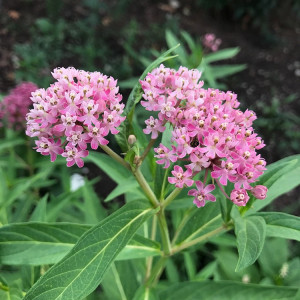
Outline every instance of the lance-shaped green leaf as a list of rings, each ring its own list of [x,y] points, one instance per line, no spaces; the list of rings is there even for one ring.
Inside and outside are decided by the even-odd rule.
[[[204,59],[206,63],[210,63],[215,62],[221,60],[229,59],[237,55],[240,50],[237,46],[236,48],[228,48],[220,50],[216,52],[205,55]]]
[[[152,215],[158,210],[149,207],[145,204],[137,201],[126,204],[120,209],[86,232],[68,254],[41,277],[35,285],[29,290],[24,299],[25,300],[51,299],[56,300],[82,299],[93,291],[100,283],[106,271],[119,253],[123,249],[133,236],[139,227]]]
[[[260,213],[257,213],[256,215],[264,218],[265,221],[267,225],[266,232],[267,236],[273,237],[277,237],[296,240],[300,242],[300,217],[278,212],[264,212]]]
[[[196,238],[204,235],[216,229],[222,225],[222,218],[218,206],[214,203],[208,202],[204,207],[200,209],[194,208],[192,212],[188,216],[185,222],[185,225],[181,231],[178,236],[177,242],[178,244],[190,241]]]
[[[160,294],[160,299],[169,300],[180,300],[184,299],[195,300],[201,299],[210,300],[254,300],[261,299],[268,300],[283,299],[295,296],[298,290],[296,287],[289,287],[267,286],[255,284],[249,284],[227,281],[221,281],[217,282],[209,281],[202,281],[200,282],[189,282],[177,283],[164,290]]]
[[[119,128],[120,132],[115,137],[118,143],[122,150],[122,151],[127,152],[128,148],[128,143],[127,139],[129,135],[134,133],[132,126],[133,113],[136,105],[141,100],[142,96],[142,89],[138,80],[131,92],[127,101],[126,106],[123,113],[126,117],[125,121],[121,124]],[[179,47],[179,44],[165,52],[147,67],[139,79],[139,80],[143,80],[149,72],[150,72],[156,67],[162,63],[177,56],[177,55],[170,56],[169,54],[173,52],[177,48]]]
[[[243,218],[240,216],[236,216],[234,219],[235,230],[235,234],[237,238],[237,246],[239,255],[239,259],[236,267],[236,271],[239,271],[251,265],[255,262],[262,251],[265,239],[266,231],[266,223],[262,217],[254,216]]]
[[[53,264],[59,262],[74,246],[78,240],[92,226],[69,223],[21,223],[4,226],[0,228],[0,263],[10,265],[38,265]],[[121,252],[115,260],[133,259],[161,255],[160,245],[151,240],[138,235],[135,235]]]

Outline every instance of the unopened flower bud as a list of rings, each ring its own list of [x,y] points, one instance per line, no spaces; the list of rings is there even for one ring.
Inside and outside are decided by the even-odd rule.
[[[134,135],[129,135],[128,140],[129,145],[133,145],[136,141],[136,136]]]
[[[255,198],[260,199],[262,200],[266,198],[266,195],[268,190],[266,186],[260,185],[258,185],[254,187],[251,191],[251,192]]]

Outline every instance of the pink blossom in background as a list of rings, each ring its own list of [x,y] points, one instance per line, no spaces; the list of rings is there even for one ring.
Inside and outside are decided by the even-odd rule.
[[[157,138],[159,134],[165,130],[164,124],[169,123],[171,130],[171,149],[161,143],[155,150],[158,164],[164,164],[165,168],[175,163],[172,173],[173,177],[168,178],[169,182],[180,188],[190,186],[194,176],[203,170],[208,174],[221,186],[227,186],[229,181],[236,187],[231,197],[225,195],[237,205],[245,205],[249,199],[247,191],[251,191],[259,199],[265,196],[266,188],[252,186],[264,172],[266,164],[265,160],[256,151],[265,146],[262,140],[254,131],[252,124],[256,117],[255,113],[249,109],[244,112],[238,109],[240,104],[236,95],[230,91],[224,92],[213,88],[203,89],[203,83],[200,79],[201,73],[197,70],[190,70],[182,66],[177,71],[161,65],[150,73],[141,82],[144,100],[140,103],[149,111],[158,112],[157,117],[151,116],[146,122],[144,133],[151,134],[153,139]],[[201,198],[194,199],[194,203],[199,207],[204,205],[206,200],[213,201],[204,195],[196,194],[196,190],[192,190],[193,194],[188,194]],[[198,191],[206,190],[206,178],[200,185],[198,180]]]
[[[206,33],[203,39],[203,45],[208,49],[214,52],[218,50],[220,45],[222,42],[222,40],[218,38],[216,38],[215,34],[211,33],[208,33],[207,35]]]
[[[38,88],[34,83],[30,82],[23,82],[10,91],[9,95],[3,98],[3,100],[0,104],[0,128],[5,124],[7,127],[12,128],[18,130],[22,129],[26,127],[26,116],[32,103],[30,99],[31,93],[38,89]]]
[[[81,168],[84,164],[82,158],[88,155],[87,145],[90,144],[92,149],[97,149],[99,145],[108,145],[108,140],[104,138],[110,133],[115,134],[119,132],[116,128],[126,119],[121,115],[125,105],[121,103],[122,97],[118,92],[117,82],[114,78],[106,76],[99,72],[88,72],[71,68],[56,68],[52,74],[56,82],[46,89],[40,89],[32,93],[31,101],[33,102],[33,107],[26,116],[27,122],[26,134],[31,137],[38,137],[36,150],[43,155],[50,155],[52,162],[56,159],[58,154],[65,157],[69,167],[75,164]]]

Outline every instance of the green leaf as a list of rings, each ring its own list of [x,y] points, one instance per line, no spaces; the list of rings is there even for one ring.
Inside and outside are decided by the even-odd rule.
[[[34,222],[30,223],[23,223],[6,225],[0,228],[0,244],[1,248],[0,255],[0,263],[14,265],[34,265],[53,264],[58,262],[71,250],[78,240],[92,226],[88,225],[83,225],[71,223],[41,223]],[[117,260],[144,258],[150,256],[159,256],[162,254],[159,244],[142,236],[135,235],[118,256]]]
[[[134,296],[133,300],[157,300],[159,299],[153,289],[148,288],[150,287],[146,287],[143,285],[141,285]]]
[[[239,53],[240,49],[241,48],[235,47],[237,48],[229,48],[220,50],[213,53],[210,53],[204,56],[203,59],[207,64],[218,61],[232,58],[233,57]]]
[[[267,230],[266,232],[267,236],[274,237],[278,237],[282,238],[295,240],[300,241],[300,217],[278,212],[260,212],[262,213],[257,213],[256,216],[258,216],[263,217],[267,225]]]
[[[90,152],[86,160],[94,163],[114,181],[120,184],[130,177],[133,177],[129,170],[128,170],[117,162],[107,155],[102,153],[91,151]]]
[[[193,280],[196,281],[201,281],[206,280],[213,276],[214,273],[217,267],[217,263],[216,261],[212,261],[203,268],[200,272],[196,274]]]
[[[166,30],[166,34],[165,34],[168,47],[171,48],[179,44],[180,44],[180,40],[169,30]],[[178,58],[181,64],[185,66],[187,65],[187,54],[183,46],[179,47],[174,51],[177,55],[178,53]]]
[[[296,295],[298,289],[295,287],[288,287],[266,286],[255,284],[247,284],[228,281],[212,282],[214,281],[203,281],[199,282],[189,282],[177,283],[164,290],[160,294],[160,299],[169,300],[183,300],[181,299],[196,300],[202,299],[209,300],[258,300],[256,299],[271,300],[281,299],[284,297],[292,297]]]
[[[84,200],[83,207],[83,211],[85,218],[85,223],[90,224],[96,224],[107,216],[107,212],[103,206],[102,205],[100,200],[94,190],[91,184],[88,184],[91,182],[86,181],[84,186],[82,187],[82,191]]]
[[[162,138],[161,143],[168,148],[171,149],[172,141],[171,143],[173,129],[172,125],[169,123],[168,122],[165,126],[166,128],[162,135]]]
[[[234,218],[235,232],[237,239],[237,246],[239,255],[239,259],[236,267],[236,271],[239,271],[251,265],[255,262],[262,251],[265,239],[266,229],[266,224],[263,218],[255,216],[251,216],[246,218],[238,217]]]
[[[288,192],[300,184],[300,155],[294,155],[279,161],[268,166],[265,174],[261,176],[259,183],[268,187],[268,191],[266,199],[262,200],[263,201],[258,200],[254,202],[250,210],[247,211],[248,215],[262,209],[269,204],[275,199],[281,195]]]
[[[120,209],[92,228],[83,235],[72,249],[60,262],[55,265],[41,277],[38,281],[27,293],[24,300],[51,299],[67,300],[72,299],[74,300],[83,298],[92,292],[100,283],[106,271],[119,253],[123,249],[133,236],[139,227],[152,215],[159,209],[148,208],[150,207],[138,201],[126,204]]]
[[[214,66],[210,66],[211,72],[212,72],[215,79],[218,79],[226,77],[237,73],[242,71],[246,69],[247,65],[245,64],[240,64],[236,65],[226,65]]]
[[[47,204],[48,194],[46,194],[38,203],[33,212],[29,220],[33,222],[36,221],[45,222],[46,220],[46,208]]]
[[[20,138],[15,138],[11,139],[6,139],[1,141],[0,148],[0,152],[7,149],[7,148],[11,148],[16,146],[25,144],[25,140]]]
[[[81,235],[91,228],[87,225],[83,225],[67,223],[59,223],[55,224],[43,223],[21,223],[7,225],[0,228],[0,263],[10,265],[17,265],[26,264],[33,265],[52,264],[58,262],[67,252],[71,250]]]
[[[139,185],[135,179],[131,177],[131,178],[126,179],[115,188],[104,200],[104,202],[107,202],[112,200],[119,196],[129,191],[133,191],[139,187]]]
[[[215,204],[208,202],[204,207],[200,209],[196,208],[193,208],[193,212],[190,213],[183,229],[179,235],[177,241],[179,243],[190,241],[209,232],[214,230],[222,225],[222,218],[220,212]]]

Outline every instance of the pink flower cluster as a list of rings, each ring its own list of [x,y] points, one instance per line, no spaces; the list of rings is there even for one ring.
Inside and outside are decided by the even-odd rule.
[[[216,38],[215,34],[211,33],[209,33],[205,35],[203,39],[203,45],[208,49],[214,52],[218,50],[220,45],[222,42],[222,40],[218,38]]]
[[[40,89],[33,93],[31,99],[33,103],[33,107],[27,115],[27,127],[26,134],[31,137],[37,137],[36,144],[36,151],[44,155],[50,155],[52,162],[56,159],[57,155],[61,155],[66,158],[69,167],[76,163],[79,168],[84,165],[82,158],[88,156],[87,144],[90,144],[92,149],[96,150],[99,144],[104,145],[108,144],[108,140],[104,138],[110,133],[115,134],[119,132],[117,128],[125,118],[120,115],[123,111],[124,105],[120,103],[122,97],[118,92],[117,82],[114,78],[104,75],[99,72],[88,72],[71,68],[58,68],[53,71],[52,75],[57,81],[46,89]]]
[[[151,135],[151,139],[156,139],[159,133],[164,131],[167,121],[172,127],[172,143],[171,150],[161,143],[155,150],[158,164],[164,164],[167,169],[171,163],[181,163],[175,166],[172,172],[173,177],[169,177],[169,182],[179,188],[192,186],[194,176],[205,168],[205,177],[203,182],[196,181],[197,190],[190,190],[189,195],[195,196],[194,203],[199,207],[204,205],[206,200],[215,201],[215,197],[209,193],[216,187],[212,184],[205,187],[207,177],[209,172],[224,193],[222,186],[226,186],[228,181],[234,183],[234,189],[230,196],[225,195],[239,206],[245,206],[249,198],[247,191],[255,190],[254,195],[260,199],[264,199],[266,192],[266,188],[255,189],[251,186],[264,171],[266,163],[256,151],[265,146],[261,138],[256,134],[251,126],[256,117],[255,112],[248,110],[244,112],[238,109],[239,105],[236,94],[229,92],[223,92],[216,89],[203,89],[203,83],[200,79],[201,73],[196,70],[190,70],[181,66],[178,71],[161,66],[149,73],[141,83],[144,92],[142,104],[147,110],[158,112],[158,118],[150,117],[146,122],[147,127],[144,132]]]
[[[0,104],[0,127],[4,126],[3,125],[3,119],[7,127],[17,129],[15,130],[24,129],[26,122],[25,117],[29,110],[29,108],[32,103],[30,99],[31,93],[35,91],[38,87],[34,83],[30,82],[23,82],[17,86],[12,90],[11,90],[10,94],[3,98],[3,100]]]

